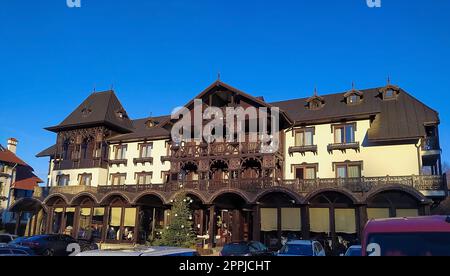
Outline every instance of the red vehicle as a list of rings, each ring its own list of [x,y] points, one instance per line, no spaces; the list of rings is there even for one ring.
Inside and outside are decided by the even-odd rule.
[[[362,248],[362,256],[450,256],[450,216],[432,216],[430,217],[404,218],[398,218],[374,220],[369,221],[364,230]]]

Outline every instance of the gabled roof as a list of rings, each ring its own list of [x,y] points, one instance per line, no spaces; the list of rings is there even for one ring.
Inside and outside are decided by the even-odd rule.
[[[26,163],[15,154],[7,149],[0,145],[0,162],[3,162],[11,164],[15,164],[23,166],[30,166]]]
[[[93,126],[103,125],[124,133],[129,132],[133,129],[133,124],[126,114],[125,110],[113,91],[111,89],[110,91],[98,92],[92,94],[80,105],[62,122],[57,126],[46,128],[48,130],[55,132],[71,129]],[[119,112],[122,112],[125,116],[123,117],[119,116]]]
[[[33,168],[19,158],[17,155],[10,151],[0,145],[0,162],[5,162],[11,164],[16,165],[16,172],[15,181],[12,185],[12,188],[26,190],[34,190],[34,187],[38,186],[38,184],[44,182],[36,176],[33,172]]]
[[[209,86],[185,105],[186,108],[190,108],[194,105],[194,100],[200,99],[207,94],[211,92],[216,90],[217,88],[221,88],[225,89],[252,101],[256,104],[266,108],[276,107],[264,101],[262,97],[255,97],[248,94],[219,80]],[[280,117],[284,119],[287,123],[292,123],[292,121],[287,114],[280,110]],[[163,127],[171,121],[169,117],[168,120],[162,124]]]

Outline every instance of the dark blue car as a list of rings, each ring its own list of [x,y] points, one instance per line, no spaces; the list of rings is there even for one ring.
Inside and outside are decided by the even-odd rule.
[[[4,246],[0,246],[0,256],[33,256],[37,255],[34,253],[34,251],[27,247],[10,245],[6,245]]]

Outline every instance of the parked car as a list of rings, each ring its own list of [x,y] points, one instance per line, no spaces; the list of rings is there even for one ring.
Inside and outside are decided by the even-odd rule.
[[[34,251],[27,247],[17,246],[5,245],[7,246],[0,246],[0,256],[35,256],[35,255]]]
[[[429,217],[405,218],[399,218],[372,220],[368,222],[364,230],[363,236],[362,253],[363,256],[450,256],[450,217],[442,216],[433,216]]]
[[[349,247],[344,256],[356,257],[357,256],[362,256],[362,246],[360,245],[357,245]]]
[[[199,256],[196,250],[172,247],[135,247],[137,248],[127,249],[103,250],[95,250],[82,252],[77,254],[76,256],[142,256],[146,257],[151,256],[169,256],[188,257]]]
[[[99,249],[96,244],[81,240],[77,240],[70,236],[66,235],[54,234],[49,235],[40,235],[31,237],[24,240],[19,243],[19,245],[31,248],[37,255],[48,256],[67,256],[78,253],[82,251]]]
[[[248,242],[233,242],[225,245],[220,253],[220,256],[272,256],[274,255],[265,245],[260,242],[256,241],[252,241]]]
[[[288,241],[282,248],[278,253],[277,256],[327,256],[323,247],[318,241],[304,240],[294,240],[292,241]]]
[[[28,238],[29,237],[19,237],[17,238],[12,241],[8,243],[8,245],[15,246],[20,246],[21,242],[22,242]]]
[[[17,238],[18,237],[17,235],[5,234],[0,234],[0,245],[5,245],[11,242]]]

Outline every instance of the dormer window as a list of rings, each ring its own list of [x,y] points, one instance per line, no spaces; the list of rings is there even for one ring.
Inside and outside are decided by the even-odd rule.
[[[90,108],[86,107],[84,108],[83,108],[81,112],[83,117],[88,117],[92,112],[92,110]]]
[[[128,116],[125,110],[120,110],[116,112],[116,116],[120,119],[128,119]]]
[[[390,83],[390,80],[388,80],[388,84],[383,88],[379,90],[381,96],[383,100],[393,100],[397,99],[397,98],[400,93],[400,88]]]
[[[345,95],[344,93],[345,102],[349,105],[354,105],[360,103],[363,98],[363,93],[360,91],[355,89],[355,85],[353,83],[352,86],[352,90],[348,91]]]
[[[325,101],[323,97],[318,96],[317,91],[318,90],[315,90],[314,95],[306,101],[306,107],[311,110],[318,110],[322,108],[325,104]]]
[[[148,119],[150,120],[147,120],[145,124],[147,128],[151,128],[156,126],[158,123],[152,119]]]
[[[386,91],[384,97],[386,99],[394,98],[395,96],[395,91],[391,89],[390,89]]]
[[[360,97],[357,95],[354,94],[350,96],[347,99],[347,103],[350,104],[356,104],[360,101]]]
[[[311,110],[317,110],[321,108],[323,104],[322,103],[322,102],[318,100],[313,100],[315,101],[310,102],[309,107]]]

